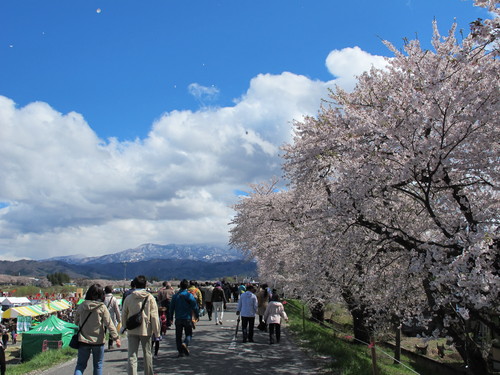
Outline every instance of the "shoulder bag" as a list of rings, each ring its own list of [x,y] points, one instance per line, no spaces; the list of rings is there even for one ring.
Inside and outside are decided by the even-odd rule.
[[[81,330],[85,324],[92,313],[92,311],[90,311],[90,312],[86,318],[83,323],[79,328],[77,332],[73,335],[70,341],[69,346],[74,349],[78,349],[78,348],[80,344],[79,339],[78,341],[79,334],[81,331]]]
[[[148,296],[143,300],[141,308],[139,312],[127,318],[125,326],[127,330],[131,330],[136,328],[140,326],[141,325],[143,321],[143,317],[142,313],[144,309],[146,302],[147,301],[149,296]]]

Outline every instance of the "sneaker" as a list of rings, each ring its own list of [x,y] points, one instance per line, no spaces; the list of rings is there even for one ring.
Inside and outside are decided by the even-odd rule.
[[[222,320],[220,320],[219,323],[221,326],[223,324]]]
[[[190,354],[189,350],[186,344],[184,342],[182,345],[182,349],[185,355],[189,356]]]
[[[179,358],[180,357],[184,357],[184,353],[183,352],[179,352],[177,356]]]
[[[215,325],[218,325],[220,323],[216,322]]]

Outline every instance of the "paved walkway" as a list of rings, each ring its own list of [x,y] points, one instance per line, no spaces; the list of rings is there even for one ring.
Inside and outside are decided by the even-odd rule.
[[[224,322],[223,326],[215,325],[215,321],[209,321],[207,316],[202,317],[193,335],[193,339],[190,346],[191,355],[187,357],[177,358],[174,329],[167,331],[166,338],[161,343],[158,358],[154,358],[154,368],[155,374],[195,374],[254,375],[274,373],[279,374],[315,374],[322,373],[320,365],[314,363],[291,341],[285,326],[282,330],[282,336],[280,344],[269,345],[268,333],[255,330],[254,343],[242,343],[241,328],[235,340],[236,316],[235,312],[236,304],[230,303],[227,310],[224,314]],[[126,374],[127,356],[127,342],[125,337],[122,341],[122,347],[105,353],[104,375]],[[67,375],[73,373],[77,359],[38,374],[44,375]],[[142,373],[142,352],[140,348],[139,374]],[[91,358],[85,374],[92,374]]]

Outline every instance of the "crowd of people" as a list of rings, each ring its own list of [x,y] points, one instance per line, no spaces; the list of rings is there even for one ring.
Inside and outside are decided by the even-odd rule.
[[[78,354],[74,375],[83,375],[92,356],[93,374],[102,374],[105,351],[121,347],[120,334],[127,333],[128,350],[127,372],[132,375],[137,375],[139,346],[142,348],[144,375],[153,375],[153,358],[158,356],[160,344],[169,329],[175,330],[175,343],[179,357],[189,356],[193,332],[200,317],[205,316],[216,325],[224,325],[224,313],[229,302],[237,303],[237,314],[241,320],[243,343],[252,342],[256,315],[259,319],[258,330],[269,332],[269,344],[280,343],[280,321],[288,319],[276,290],[271,290],[266,283],[259,286],[252,284],[233,284],[223,281],[199,283],[195,281],[182,280],[175,288],[166,280],[156,292],[148,288],[146,277],[139,275],[131,281],[130,288],[123,292],[120,306],[120,298],[115,297],[113,286],[91,285],[86,292],[82,303],[76,305],[76,299],[73,309],[57,312],[58,317],[63,320],[75,323],[78,327]],[[10,332],[12,343],[16,343],[17,334],[14,322],[12,326],[1,326],[0,357],[8,344]],[[0,358],[0,374],[5,374],[5,358]],[[141,323],[134,327],[128,323],[141,315]],[[38,318],[43,320],[44,316]]]
[[[74,375],[82,375],[92,354],[94,374],[102,374],[105,344],[110,351],[115,343],[117,347],[121,346],[119,333],[126,333],[128,341],[128,355],[127,370],[129,375],[137,375],[139,347],[142,347],[144,375],[153,375],[153,357],[158,355],[159,346],[168,329],[175,329],[175,342],[179,357],[189,356],[193,332],[200,317],[205,315],[217,325],[224,325],[224,312],[229,302],[237,302],[237,314],[241,319],[243,342],[252,342],[256,315],[260,316],[258,329],[269,332],[269,344],[280,343],[280,322],[288,319],[277,292],[264,284],[258,287],[252,284],[232,284],[218,281],[199,284],[194,281],[182,280],[176,288],[165,281],[155,295],[148,290],[146,278],[142,275],[134,278],[131,283],[131,287],[123,293],[121,310],[110,288],[95,284],[90,287],[85,296],[85,302],[79,305],[75,313],[75,323],[80,327],[78,357]],[[139,314],[141,323],[137,323]]]

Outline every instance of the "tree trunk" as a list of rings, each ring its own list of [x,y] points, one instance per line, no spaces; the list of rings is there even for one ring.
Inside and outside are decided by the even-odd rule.
[[[488,368],[487,360],[483,357],[478,343],[469,337],[470,332],[468,332],[467,327],[455,323],[449,325],[446,329],[447,333],[453,340],[455,348],[458,351],[470,373],[476,375],[486,375],[491,374]],[[433,297],[433,291],[431,290],[429,280],[424,279],[423,284],[430,309],[436,305]],[[435,313],[435,315],[439,320],[440,326],[447,315],[454,315],[451,311],[444,310],[444,307],[440,307]]]
[[[368,328],[367,328],[365,323],[366,319],[366,314],[360,308],[356,308],[350,311],[353,319],[353,325],[354,335],[355,339],[363,342],[364,343],[370,343],[370,333]]]
[[[394,364],[398,364],[400,363],[401,355],[401,325],[397,325],[395,328],[395,340],[394,357],[395,359]]]
[[[318,322],[324,322],[324,318],[325,310],[324,311],[325,306],[323,302],[317,299],[313,299],[311,303],[310,304],[310,308],[312,319]]]
[[[481,351],[477,344],[473,340],[468,337],[464,340],[462,337],[462,334],[458,334],[451,326],[448,330],[448,334],[453,338],[456,350],[457,350],[471,373],[475,375],[487,375],[493,373],[489,371],[487,361],[482,355]]]
[[[366,325],[366,319],[367,315],[363,306],[359,304],[357,300],[353,296],[351,292],[344,290],[342,293],[342,295],[353,320],[353,325],[354,337],[358,342],[369,343],[370,341],[370,332]]]

